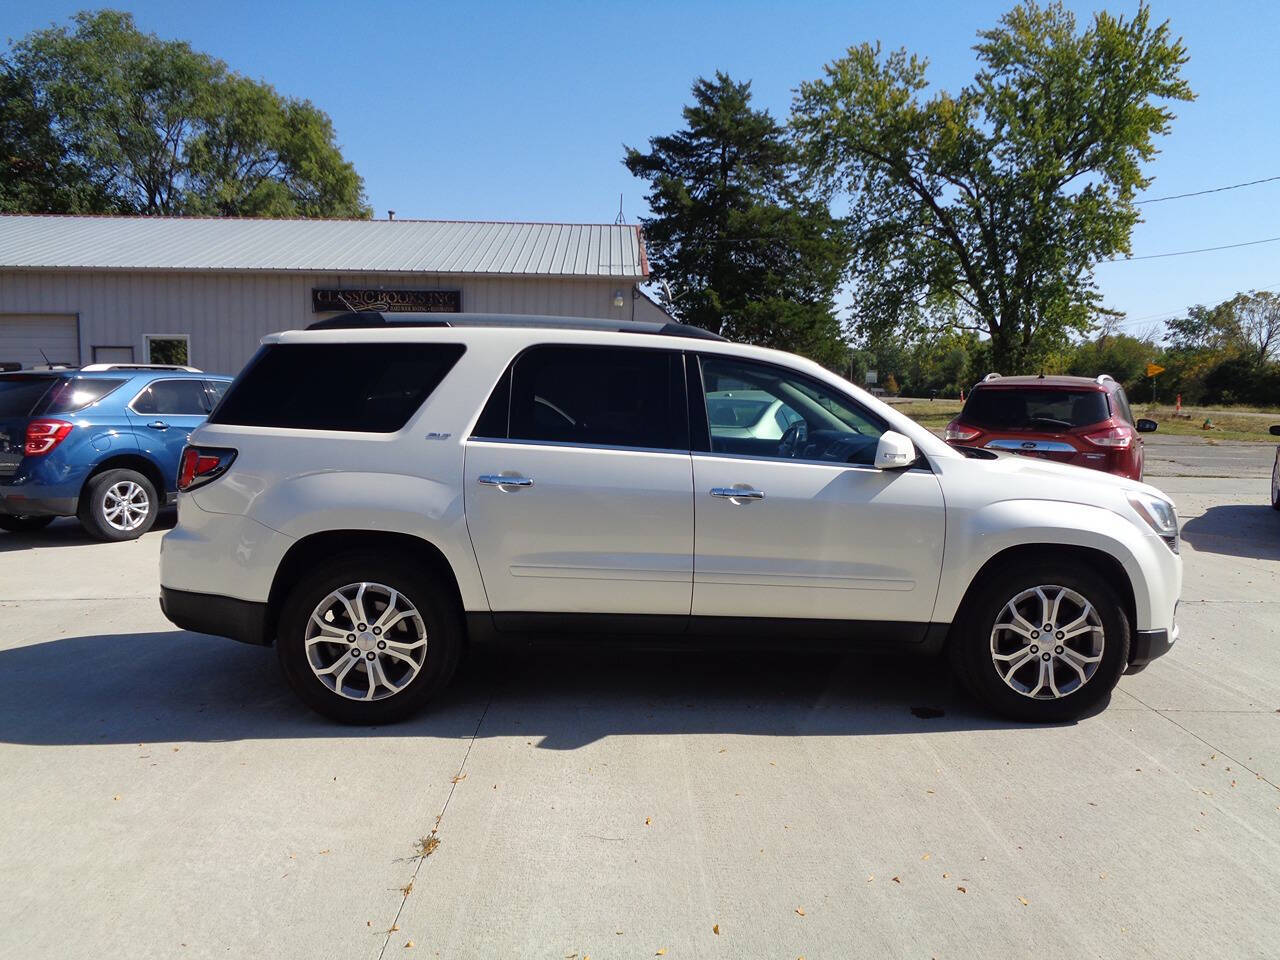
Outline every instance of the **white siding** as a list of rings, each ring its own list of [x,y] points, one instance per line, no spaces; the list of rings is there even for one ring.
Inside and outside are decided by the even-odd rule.
[[[46,362],[78,364],[80,360],[77,332],[77,318],[73,315],[28,314],[6,315],[0,312],[0,361],[17,361],[27,368]]]
[[[312,311],[311,292],[314,287],[351,287],[460,290],[462,309],[470,313],[507,313],[633,319],[632,281],[559,278],[555,279],[396,274],[301,274],[75,271],[0,271],[0,314],[62,314],[79,316],[79,355],[88,362],[94,345],[133,346],[136,358],[145,357],[144,334],[186,333],[191,337],[191,363],[211,372],[236,373],[254,351],[261,337],[277,330],[302,327],[318,318]],[[613,306],[615,292],[622,292],[624,306]]]

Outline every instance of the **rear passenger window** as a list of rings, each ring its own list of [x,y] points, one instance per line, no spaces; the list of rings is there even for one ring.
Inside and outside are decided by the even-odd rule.
[[[333,344],[269,344],[263,347],[227,392],[209,422],[218,424],[361,432],[390,433],[402,428],[458,361],[465,349],[461,344],[425,343],[337,343]]]
[[[476,429],[518,440],[677,450],[688,450],[688,424],[684,393],[683,357],[678,353],[663,350],[577,346],[536,346],[515,360],[508,385],[500,382]],[[505,399],[508,411],[506,432],[501,431],[501,408]]]
[[[205,416],[210,408],[206,405],[204,382],[197,380],[160,380],[151,384],[132,402],[132,409],[137,413],[147,415],[186,415]]]

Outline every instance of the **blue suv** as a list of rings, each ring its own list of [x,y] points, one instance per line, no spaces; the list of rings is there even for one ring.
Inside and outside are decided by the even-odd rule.
[[[42,528],[59,516],[77,516],[87,532],[104,541],[134,540],[152,527],[160,507],[175,500],[179,460],[190,431],[204,421],[231,381],[229,377],[211,376],[189,367],[94,364],[78,369],[33,370],[0,374],[0,530],[27,531]]]

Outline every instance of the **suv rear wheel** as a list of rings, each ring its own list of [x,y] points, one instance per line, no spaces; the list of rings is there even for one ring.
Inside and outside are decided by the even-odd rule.
[[[1114,688],[1128,660],[1130,629],[1128,618],[1112,587],[1093,571],[1073,565],[1039,562],[1005,570],[988,581],[967,607],[960,633],[953,638],[950,652],[954,669],[969,690],[999,713],[1013,719],[1035,722],[1056,722],[1077,719],[1099,706]]]
[[[397,721],[420,709],[449,682],[457,666],[463,644],[463,627],[456,601],[424,567],[412,561],[373,553],[349,554],[302,578],[289,594],[282,610],[276,648],[281,665],[290,686],[307,705],[330,718],[346,723],[375,724]]]
[[[51,516],[35,516],[0,514],[0,530],[11,532],[26,532],[41,529],[48,526],[55,518]]]
[[[91,478],[87,484],[79,502],[78,516],[81,523],[92,536],[105,541],[121,541],[137,539],[154,526],[160,505],[156,489],[149,479],[137,471],[126,469],[109,469]]]

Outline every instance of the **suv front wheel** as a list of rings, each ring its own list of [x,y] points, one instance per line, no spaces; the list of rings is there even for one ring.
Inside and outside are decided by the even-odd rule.
[[[408,559],[390,558],[380,553],[349,554],[302,578],[290,593],[282,609],[277,645],[279,660],[290,686],[306,704],[326,716],[344,723],[377,724],[399,720],[417,711],[447,684],[456,669],[463,643],[463,629],[457,605],[451,593],[441,587],[428,569]]]
[[[958,634],[952,638],[950,654],[955,671],[968,689],[1000,714],[1022,721],[1057,722],[1078,719],[1098,707],[1115,687],[1129,657],[1130,625],[1125,610],[1107,581],[1089,569],[1054,563],[1034,563],[1002,571],[987,582],[968,606]]]

